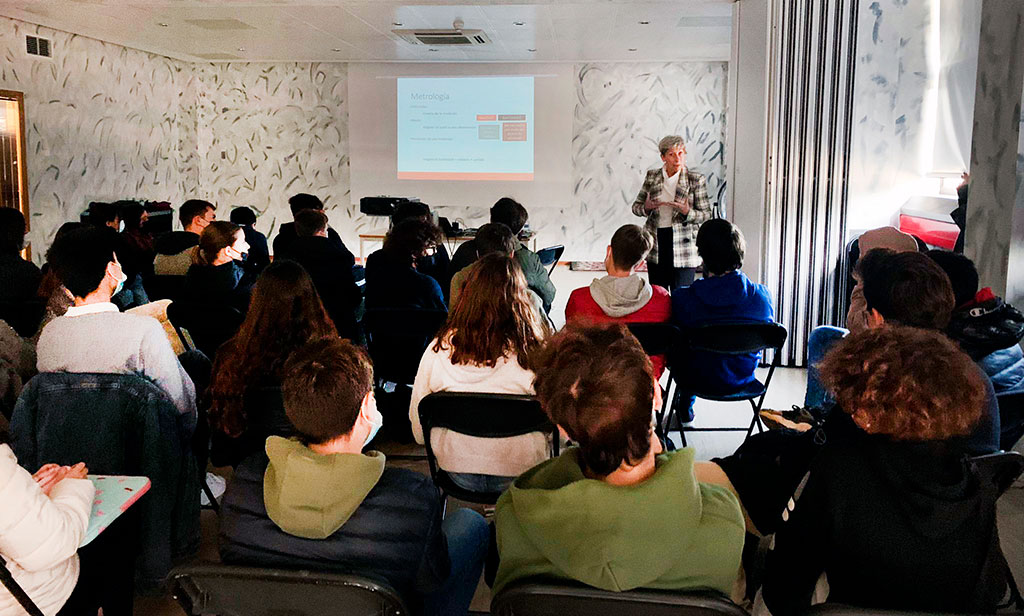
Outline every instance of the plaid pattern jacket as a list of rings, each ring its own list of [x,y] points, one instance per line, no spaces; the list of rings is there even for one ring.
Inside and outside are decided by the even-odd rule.
[[[696,236],[701,224],[712,217],[713,213],[704,176],[687,168],[679,180],[676,191],[676,200],[681,201],[688,196],[690,202],[690,212],[685,216],[677,211],[673,213],[672,229],[673,237],[673,268],[694,267],[701,266],[701,260],[697,253],[696,244]],[[660,199],[663,182],[662,167],[648,171],[640,191],[632,206],[633,214],[646,218],[645,227],[654,239],[654,244],[647,258],[649,263],[658,264],[658,255],[657,232],[658,214],[656,209],[648,212],[644,211],[644,205],[650,195],[652,199]]]

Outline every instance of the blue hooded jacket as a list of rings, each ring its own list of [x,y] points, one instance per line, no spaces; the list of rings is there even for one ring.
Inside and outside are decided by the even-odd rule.
[[[676,289],[672,295],[672,322],[681,329],[717,323],[732,322],[773,322],[772,300],[766,287],[749,280],[743,272],[738,270],[724,275],[699,279],[689,286]],[[702,389],[709,389],[728,391],[752,382],[759,354],[755,353],[741,356],[724,356],[719,354],[695,352],[690,354],[682,380],[702,384]]]

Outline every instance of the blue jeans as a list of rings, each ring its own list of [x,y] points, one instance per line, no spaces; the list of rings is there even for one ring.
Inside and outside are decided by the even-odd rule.
[[[426,597],[424,603],[424,614],[428,616],[452,616],[466,614],[481,578],[490,539],[488,524],[480,514],[470,509],[461,508],[453,512],[443,520],[442,529],[447,541],[451,567],[449,576],[441,588]]]
[[[823,325],[815,328],[811,331],[808,339],[807,352],[808,371],[807,376],[807,386],[804,403],[805,407],[819,407],[832,400],[831,396],[822,386],[818,365],[835,343],[849,334],[849,330],[832,326]]]
[[[468,490],[475,492],[504,492],[516,478],[503,476],[489,475],[474,473],[448,473],[453,483],[462,488]]]

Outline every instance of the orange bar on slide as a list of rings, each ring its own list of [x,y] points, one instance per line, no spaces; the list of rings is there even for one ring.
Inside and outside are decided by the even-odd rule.
[[[534,173],[497,173],[475,172],[398,172],[397,179],[402,180],[419,180],[488,181],[492,180],[505,181],[533,181],[534,177]]]
[[[478,114],[477,116],[476,114],[476,120],[479,121],[494,121],[498,118],[497,117],[496,115],[482,115]]]

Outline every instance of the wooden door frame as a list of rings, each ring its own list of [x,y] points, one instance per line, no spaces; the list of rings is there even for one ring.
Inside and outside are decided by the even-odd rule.
[[[26,223],[26,232],[30,231],[30,215],[27,170],[27,150],[26,127],[24,99],[24,92],[0,89],[0,99],[14,100],[18,106],[18,113],[20,125],[19,138],[19,156],[18,160],[20,187],[19,193],[22,213]],[[26,250],[26,257],[31,259],[31,249],[29,246]]]

